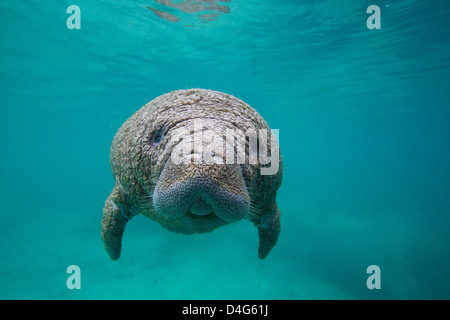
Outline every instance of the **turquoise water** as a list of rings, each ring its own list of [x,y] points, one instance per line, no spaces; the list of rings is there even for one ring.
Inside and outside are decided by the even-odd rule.
[[[450,26],[448,1],[413,1],[237,0],[217,2],[220,11],[211,9],[212,1],[203,1],[202,11],[191,12],[181,5],[186,1],[120,0],[28,1],[2,0],[0,10],[0,299],[444,299],[450,299],[450,254],[449,245],[450,207]],[[102,206],[114,184],[109,165],[109,148],[115,132],[133,112],[157,96],[173,90],[195,87],[213,89],[237,96],[259,111],[272,128],[279,129],[284,169],[283,183],[278,195],[282,229],[279,241],[266,260],[257,259],[257,231],[247,220],[215,230],[209,234],[187,236],[171,233],[141,215],[130,221],[125,232],[122,255],[119,261],[109,260],[100,237]],[[66,285],[68,265],[79,265],[81,272],[81,290],[69,290]],[[374,4],[381,8],[381,29],[368,30],[366,7]],[[368,290],[366,268],[376,264],[381,270],[381,290]],[[75,3],[81,11],[81,29],[68,30],[66,8]]]

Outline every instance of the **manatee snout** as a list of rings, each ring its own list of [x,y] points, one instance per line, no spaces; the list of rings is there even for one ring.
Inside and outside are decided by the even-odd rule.
[[[246,185],[240,167],[232,165],[222,164],[207,165],[203,164],[176,164],[170,163],[166,165],[159,178],[153,194],[153,205],[158,214],[170,218],[178,218],[188,215],[192,218],[208,216],[217,218],[229,222],[241,220],[248,217],[250,205],[250,201]]]

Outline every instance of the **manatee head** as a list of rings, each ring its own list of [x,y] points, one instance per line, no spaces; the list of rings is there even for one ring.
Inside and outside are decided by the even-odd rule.
[[[116,184],[105,204],[102,225],[102,235],[106,249],[112,259],[117,259],[120,255],[122,237],[126,223],[134,216],[141,213],[169,230],[186,234],[208,232],[220,226],[244,219],[250,220],[258,229],[260,241],[258,257],[265,258],[277,241],[280,230],[280,215],[276,202],[276,194],[281,182],[282,170],[280,153],[276,139],[264,119],[251,107],[233,96],[209,90],[193,89],[170,92],[155,99],[143,107],[124,123],[117,133],[112,143],[110,161]]]

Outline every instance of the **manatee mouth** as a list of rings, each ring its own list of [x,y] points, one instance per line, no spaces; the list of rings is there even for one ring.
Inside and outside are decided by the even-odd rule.
[[[204,222],[209,221],[220,220],[225,221],[217,216],[214,212],[213,207],[200,197],[197,201],[194,201],[192,207],[187,211],[185,215],[181,217],[182,220],[192,222],[199,222],[203,221]]]
[[[184,215],[190,218],[197,219],[197,218],[204,219],[218,218],[220,219],[214,212],[208,213],[210,214],[205,214],[199,215],[195,213],[191,212],[193,211],[189,211]]]
[[[189,218],[205,219],[210,218],[219,218],[226,221],[236,221],[246,218],[249,210],[249,203],[247,193],[236,194],[227,190],[219,185],[210,182],[200,181],[193,179],[188,181],[178,182],[167,188],[162,188],[157,185],[154,192],[153,201],[154,207],[159,214],[171,218],[177,218],[185,216]]]
[[[228,224],[229,222],[220,218],[213,212],[209,214],[205,215],[199,215],[195,214],[190,211],[178,219],[184,224],[194,229],[198,232],[210,231],[212,229]]]
[[[180,218],[181,220],[193,222],[210,221],[208,222],[215,221],[221,221],[225,222],[226,221],[220,218],[213,212],[209,214],[205,215],[199,215],[195,214],[190,211],[188,211],[185,215]]]
[[[159,178],[153,194],[153,206],[159,215],[170,218],[180,218],[192,221],[221,220],[227,222],[231,222],[247,218],[249,210],[249,196],[242,175],[234,175],[238,178],[228,180],[232,180],[234,185],[227,184],[223,181],[202,172],[181,180],[182,177],[166,166]],[[215,167],[214,172],[216,173],[224,168]],[[184,168],[183,172],[188,169]]]
[[[201,216],[206,216],[214,213],[214,211],[213,207],[206,202],[202,197],[200,197],[195,201],[193,202],[192,206],[188,212],[194,215]]]

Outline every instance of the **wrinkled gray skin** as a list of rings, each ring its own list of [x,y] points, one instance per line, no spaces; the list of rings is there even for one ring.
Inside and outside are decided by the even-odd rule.
[[[263,118],[252,108],[239,99],[223,93],[200,89],[172,91],[155,99],[143,107],[127,120],[118,131],[112,143],[110,158],[112,172],[116,183],[104,206],[101,233],[105,248],[112,260],[120,258],[122,237],[127,222],[136,215],[141,214],[156,221],[169,230],[185,234],[209,232],[218,227],[243,219],[248,219],[258,228],[259,240],[258,257],[264,259],[276,243],[280,232],[280,213],[276,203],[276,194],[281,183],[282,173],[281,155],[279,158],[279,171],[272,175],[260,175],[261,162],[258,157],[258,164],[249,164],[248,158],[244,164],[220,164],[203,161],[189,161],[191,157],[205,157],[204,153],[195,155],[194,147],[191,155],[183,155],[182,163],[175,164],[171,159],[171,153],[181,140],[173,138],[181,134],[194,133],[192,126],[193,119],[201,119],[207,130],[222,134],[226,128],[244,132],[250,129],[256,132],[260,129],[270,130]],[[248,142],[245,142],[247,156],[249,151]]]

